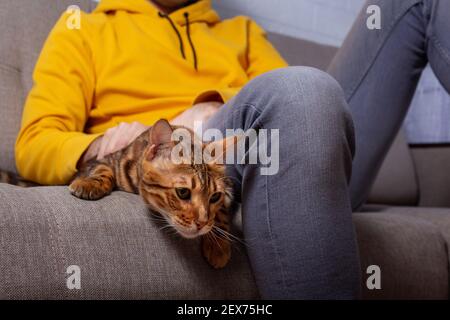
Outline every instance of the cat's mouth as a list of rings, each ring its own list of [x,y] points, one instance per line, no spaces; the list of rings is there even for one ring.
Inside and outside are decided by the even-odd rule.
[[[184,238],[191,239],[197,238],[199,236],[199,232],[197,231],[191,232],[183,231],[179,229],[177,229],[180,235],[184,237]]]
[[[188,239],[193,239],[206,234],[211,231],[211,227],[209,226],[205,226],[199,230],[195,230],[189,229],[182,227],[178,227],[177,225],[176,229],[181,236]]]
[[[172,228],[176,230],[178,234],[179,234],[183,237],[189,239],[193,239],[204,235],[208,233],[212,230],[213,226],[213,225],[209,223],[203,226],[202,228],[198,229],[197,227],[193,226],[186,226],[181,224],[175,219],[171,217],[166,213],[164,212],[159,212],[162,216]]]

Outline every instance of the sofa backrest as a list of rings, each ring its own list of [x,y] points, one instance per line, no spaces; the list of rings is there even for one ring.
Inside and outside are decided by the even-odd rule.
[[[0,108],[1,112],[0,121],[0,168],[16,172],[14,156],[14,144],[20,125],[23,104],[32,84],[32,71],[46,37],[59,16],[71,5],[78,5],[82,10],[90,11],[95,7],[96,3],[90,0],[0,0]],[[408,149],[401,135],[390,153],[378,178],[373,199],[377,202],[400,204],[415,204],[417,200],[417,184],[415,180],[414,168]],[[334,55],[337,49],[333,47],[321,45],[276,34],[269,34],[269,39],[281,53],[291,65],[305,65],[325,69]]]
[[[46,37],[53,26],[62,13],[71,5],[77,5],[84,10],[90,10],[96,5],[90,0],[0,0],[0,7],[0,125],[0,168],[16,172],[14,153],[15,140],[20,126],[23,105],[28,92],[32,86],[32,71]]]

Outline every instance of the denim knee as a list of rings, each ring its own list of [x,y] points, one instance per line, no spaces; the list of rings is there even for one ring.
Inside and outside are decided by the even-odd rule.
[[[352,126],[351,116],[342,89],[336,80],[327,73],[317,69],[309,67],[288,67],[274,70],[261,75],[252,80],[239,94],[244,96],[245,101],[250,101],[254,108],[256,108],[261,115],[270,114],[270,117],[280,122],[281,126],[283,122],[290,123],[294,121],[302,122],[307,121],[318,121],[326,123],[339,121],[348,125]]]

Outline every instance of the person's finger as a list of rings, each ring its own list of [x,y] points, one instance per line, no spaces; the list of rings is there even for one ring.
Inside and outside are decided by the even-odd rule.
[[[130,137],[129,141],[127,145],[132,143],[135,140],[141,135],[143,131],[139,130],[135,130],[137,131],[134,131]]]
[[[101,143],[99,147],[99,151],[97,156],[97,160],[103,159],[105,155],[105,151],[110,139],[112,132],[114,129],[115,128],[111,128],[107,130],[106,131],[102,139]]]
[[[143,125],[137,122],[132,122],[134,123],[129,124],[121,137],[120,141],[119,139],[118,147],[121,149],[126,147],[132,143],[140,133],[142,129]]]
[[[122,133],[116,146],[119,150],[128,146],[146,129],[146,126],[145,126],[138,122],[134,122],[130,124],[124,129],[123,135]]]
[[[119,126],[113,136],[109,145],[106,150],[106,155],[113,153],[122,149],[126,147],[132,143],[135,139],[135,135],[137,130],[142,130],[138,128],[142,128],[140,124],[139,125],[133,124],[123,123],[119,125]]]
[[[122,149],[126,147],[130,144],[143,132],[148,129],[148,127],[138,122],[134,122],[130,124],[123,122],[118,125],[118,126],[108,129],[103,137],[99,150],[97,158],[99,160],[110,154]]]
[[[142,133],[148,129],[148,126],[142,124],[138,122],[133,122],[132,125],[134,129],[133,131],[132,129],[132,135],[131,135],[129,143],[133,142],[136,138],[140,136]]]
[[[105,153],[104,156],[106,156],[118,150],[118,143],[121,138],[121,137],[126,131],[126,125],[125,123],[121,123],[117,126],[113,132],[111,137],[105,149]]]
[[[128,129],[124,129],[119,136],[113,148],[112,152],[115,152],[122,149],[126,147],[131,143],[132,139],[132,135],[133,133],[130,128],[126,128]]]

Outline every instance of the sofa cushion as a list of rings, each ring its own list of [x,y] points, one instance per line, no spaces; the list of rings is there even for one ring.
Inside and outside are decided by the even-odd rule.
[[[419,183],[420,191],[420,206],[431,207],[450,207],[450,194],[449,190],[450,182],[450,169],[449,165],[450,161],[450,145],[415,145],[411,150],[414,161],[417,174],[417,179]]]
[[[0,289],[0,299],[191,299],[254,299],[259,297],[244,248],[236,243],[228,266],[221,270],[213,270],[201,255],[198,241],[184,239],[159,229],[163,226],[153,219],[143,202],[137,195],[119,192],[98,201],[84,201],[71,196],[66,187],[41,187],[24,189],[0,183]],[[76,265],[81,268],[81,290],[68,290],[66,286],[67,266]]]
[[[382,289],[370,291],[364,286],[363,295],[365,299],[389,299],[393,298],[402,299],[449,299],[449,267],[450,259],[448,251],[450,244],[450,208],[393,207],[377,205],[370,205],[363,208],[363,212],[354,214],[354,220],[358,239],[362,270],[373,264],[379,265],[381,269]],[[362,275],[367,278],[367,274]]]
[[[444,210],[438,213],[432,209],[384,207],[380,209],[372,208],[366,212],[354,214],[354,220],[359,247],[363,280],[363,299],[448,299],[449,276],[448,271],[449,259],[447,250],[450,238],[450,210]],[[365,284],[370,275],[365,272],[370,265],[379,265],[381,272],[381,290],[369,290]],[[445,237],[440,224],[446,226]],[[427,217],[430,215],[434,216],[433,221]]]
[[[366,212],[389,214],[401,215],[401,216],[413,219],[419,219],[427,222],[433,225],[438,231],[442,237],[445,241],[447,247],[450,247],[450,208],[420,207],[406,207],[396,206],[374,205],[367,205],[362,209]],[[450,266],[450,259],[448,262]]]
[[[403,130],[401,130],[394,141],[381,167],[373,185],[369,197],[368,202],[373,203],[394,205],[413,206],[417,205],[419,201],[419,187],[415,171],[415,166],[410,149],[408,147]]]

